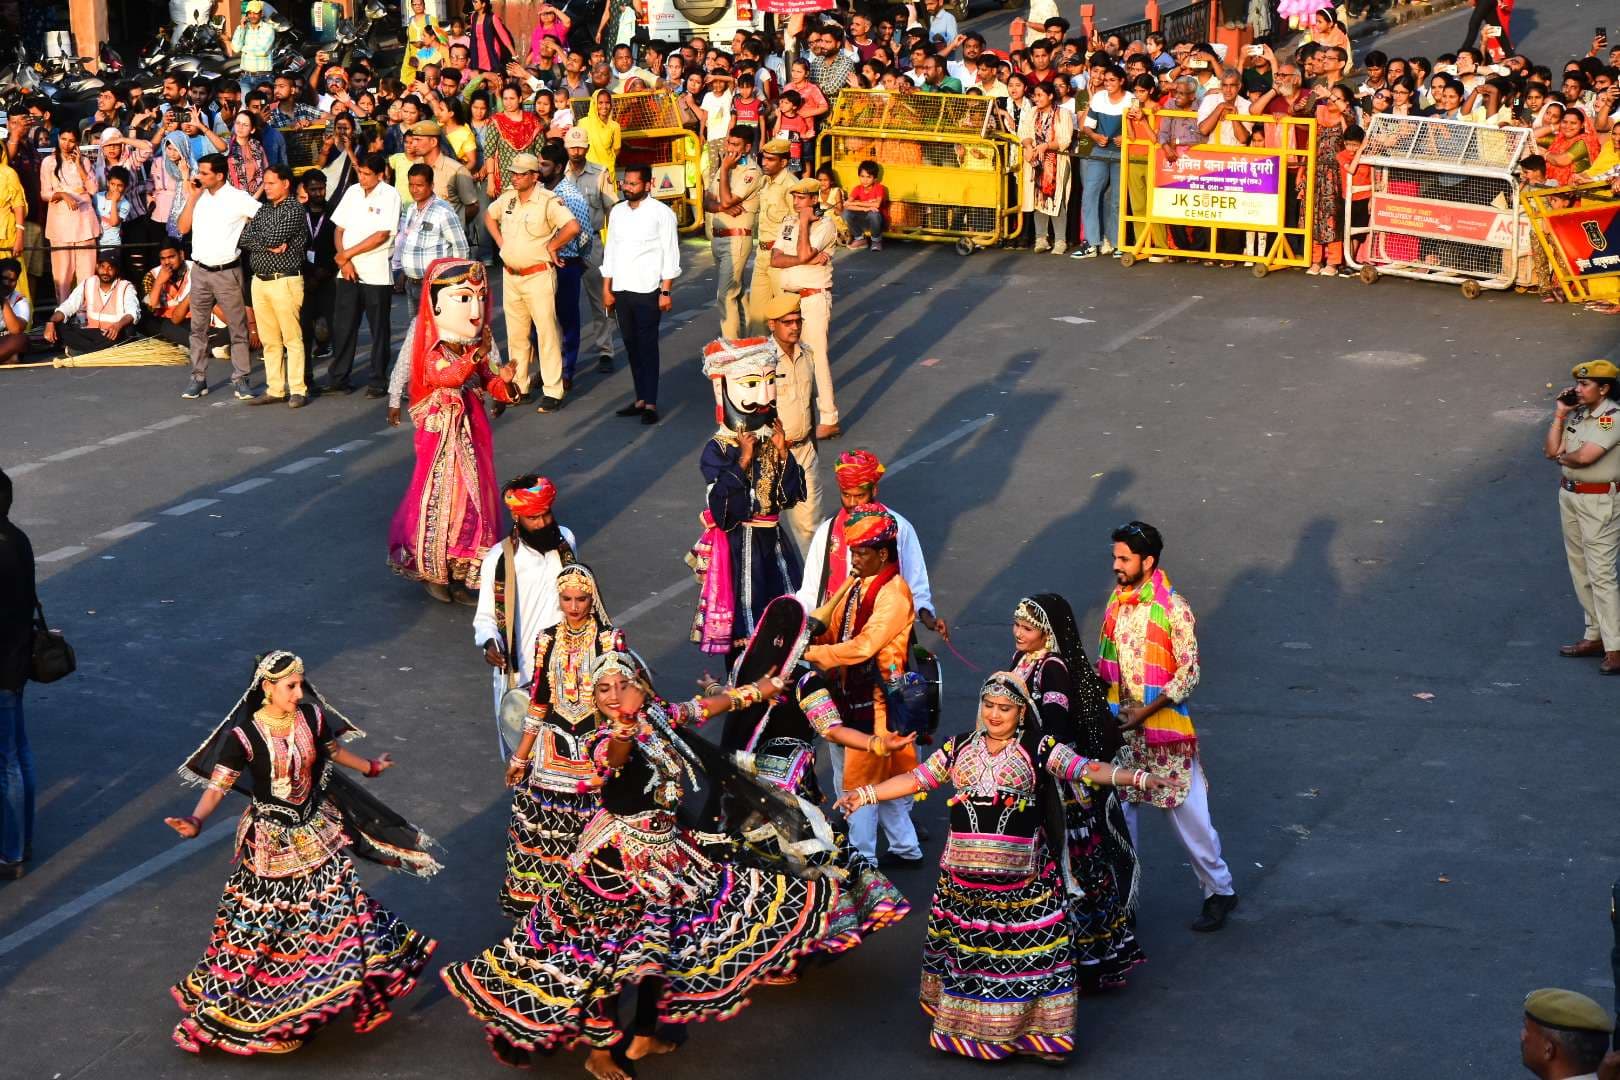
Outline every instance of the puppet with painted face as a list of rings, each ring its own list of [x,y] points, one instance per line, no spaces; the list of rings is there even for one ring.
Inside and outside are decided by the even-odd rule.
[[[792,593],[801,575],[801,557],[777,527],[780,514],[806,497],[806,480],[802,467],[791,455],[775,410],[777,370],[776,355],[769,338],[719,339],[705,347],[703,371],[714,383],[717,419],[721,425],[704,450],[699,466],[707,483],[707,506],[701,518],[706,530],[686,559],[700,580],[700,598],[691,636],[704,652],[730,656],[746,644],[767,604],[774,598]]]
[[[476,603],[483,556],[499,535],[499,489],[494,475],[492,437],[485,402],[486,391],[501,406],[515,402],[512,367],[502,367],[491,329],[492,302],[485,267],[477,261],[447,258],[434,261],[424,275],[419,313],[411,326],[391,380],[389,423],[399,424],[401,397],[408,387],[408,411],[415,428],[416,465],[409,488],[394,517],[389,535],[389,566],[401,575],[421,582],[432,597],[443,602]]]

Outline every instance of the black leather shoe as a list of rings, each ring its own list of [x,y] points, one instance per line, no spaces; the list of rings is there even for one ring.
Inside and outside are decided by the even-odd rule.
[[[371,386],[368,385],[364,392],[364,396],[369,399],[373,399],[386,397],[388,393],[387,389],[383,387]]]
[[[614,370],[614,365],[612,356],[604,354],[599,357],[597,371],[602,374],[611,374]]]
[[[1194,932],[1212,932],[1220,930],[1225,924],[1228,916],[1238,905],[1238,898],[1235,893],[1230,895],[1213,895],[1205,899],[1200,916],[1189,926]]]
[[[563,399],[546,396],[542,396],[538,405],[537,412],[542,413],[550,413],[560,410],[563,406]]]
[[[646,426],[657,425],[659,418],[656,408],[650,406],[643,409],[641,413],[641,423]]]
[[[330,393],[334,393],[351,394],[355,392],[355,387],[350,383],[346,381],[334,382],[327,382],[323,388],[323,392]]]
[[[615,411],[614,415],[620,417],[636,417],[642,415],[645,409],[641,406],[633,403]]]

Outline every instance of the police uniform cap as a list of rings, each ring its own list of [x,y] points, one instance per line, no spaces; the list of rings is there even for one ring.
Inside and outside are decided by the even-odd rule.
[[[539,159],[532,153],[523,153],[515,156],[512,161],[511,170],[512,174],[525,173],[537,173],[539,169]]]
[[[432,120],[421,120],[409,127],[407,135],[437,138],[442,134],[440,124]]]
[[[1587,1031],[1608,1034],[1614,1030],[1613,1018],[1601,1005],[1586,995],[1558,988],[1543,988],[1531,992],[1525,999],[1524,1010],[1528,1017],[1543,1027],[1569,1031]]]
[[[581,127],[571,127],[564,135],[563,141],[566,148],[589,148],[589,134]]]
[[[813,178],[803,178],[790,185],[789,192],[796,195],[819,194],[820,188],[819,182]]]
[[[788,140],[781,138],[776,138],[765,143],[761,149],[761,153],[779,156],[787,156],[791,150],[791,145]]]
[[[1599,379],[1620,380],[1620,368],[1610,361],[1605,359],[1598,359],[1577,364],[1572,370],[1572,376],[1579,379]]]
[[[801,306],[799,294],[779,294],[771,298],[765,306],[765,314],[768,319],[779,319],[799,311]]]

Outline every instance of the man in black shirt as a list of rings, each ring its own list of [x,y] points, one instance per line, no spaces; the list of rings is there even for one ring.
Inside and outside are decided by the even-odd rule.
[[[306,344],[308,382],[311,394],[316,393],[313,375],[314,359],[330,355],[335,273],[335,227],[331,221],[327,195],[327,182],[324,174],[317,170],[305,173],[300,179],[298,196],[305,212],[308,235],[303,271],[305,300],[302,316],[303,339]],[[327,329],[326,343],[317,345],[316,319],[324,319]]]
[[[307,402],[305,343],[302,329],[305,253],[310,229],[305,209],[293,195],[293,173],[287,165],[272,165],[265,171],[264,190],[267,204],[243,229],[239,246],[251,255],[252,297],[256,325],[263,344],[267,391],[248,402],[252,406],[286,401],[290,408],[302,408]]]
[[[9,520],[13,491],[11,479],[0,470],[0,881],[22,877],[25,863],[30,857],[35,805],[35,782],[33,762],[24,724],[22,692],[31,667],[33,611],[35,603],[35,561],[29,538]]]

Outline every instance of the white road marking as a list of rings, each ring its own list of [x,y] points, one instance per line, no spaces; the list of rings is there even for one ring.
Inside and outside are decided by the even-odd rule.
[[[324,457],[308,457],[288,464],[273,470],[276,474],[285,475],[292,475],[317,466],[324,464]]]
[[[61,561],[72,557],[88,550],[87,546],[77,545],[69,545],[35,557],[36,563],[45,563]]]
[[[43,462],[58,462],[68,460],[88,454],[100,449],[100,445],[91,445],[74,447],[43,458]]]
[[[95,539],[112,541],[122,539],[136,534],[153,526],[156,522],[146,521],[136,521],[127,523],[95,535]]]
[[[995,414],[990,413],[964,423],[952,432],[901,458],[886,467],[885,478],[889,478],[946,447],[978,431],[994,419]],[[624,610],[617,616],[617,625],[624,625],[695,588],[697,583],[691,575],[687,575],[671,585]]]
[[[350,441],[325,451],[328,454],[341,454],[357,450],[369,445],[370,440],[364,439],[360,439]]]
[[[254,477],[226,488],[220,489],[220,494],[235,495],[245,493],[273,482],[273,477]]]
[[[198,498],[177,505],[160,512],[164,515],[177,517],[186,515],[209,506],[215,505],[221,500],[210,498]]]
[[[235,828],[228,824],[222,824],[190,841],[183,841],[33,921],[0,940],[0,956],[6,955],[56,927],[195,853],[235,836]]]
[[[1094,323],[1096,321],[1086,318],[1072,315],[1052,317],[1052,321],[1057,321],[1073,325],[1081,325]]]
[[[1113,353],[1136,340],[1158,326],[1183,313],[1202,300],[1202,296],[1192,295],[1162,311],[1109,342],[1100,350],[1104,353]]]
[[[165,430],[191,422],[199,418],[194,414],[181,414],[147,425],[146,430],[155,431]]]
[[[148,427],[127,432],[100,440],[99,445],[104,446],[115,446],[156,433]]]
[[[13,478],[30,473],[44,467],[43,463],[39,462],[33,462],[4,467],[4,471]]]

